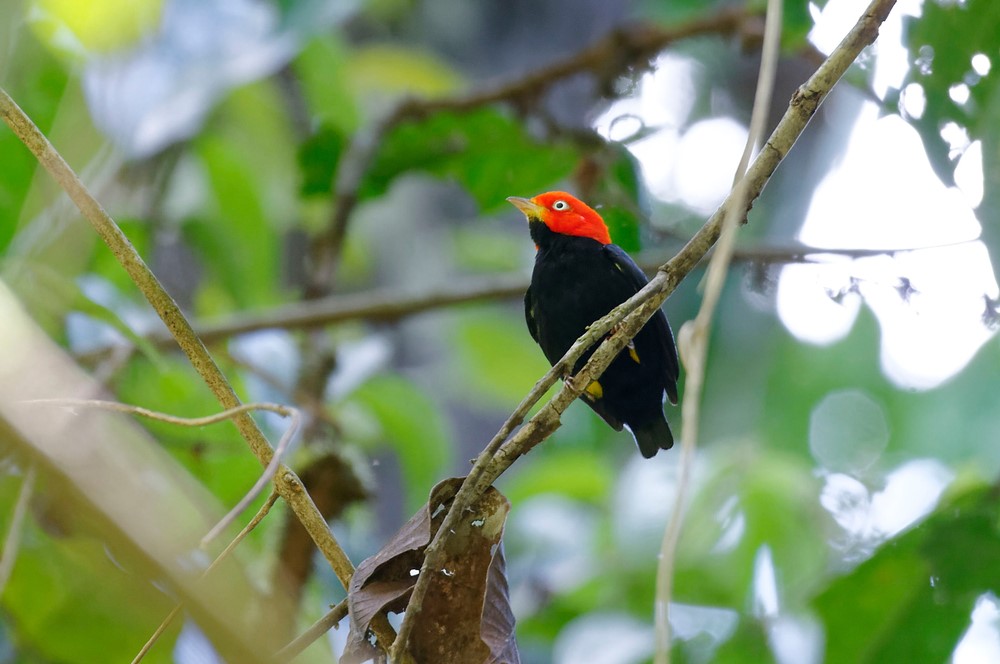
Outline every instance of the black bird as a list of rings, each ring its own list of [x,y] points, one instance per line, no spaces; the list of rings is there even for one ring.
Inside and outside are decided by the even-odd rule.
[[[541,194],[531,199],[512,197],[506,199],[525,214],[537,252],[530,286],[525,295],[525,314],[529,331],[551,364],[555,364],[592,323],[629,298],[648,283],[645,274],[621,248],[612,244],[606,224],[597,212],[570,194],[557,191]],[[673,404],[677,402],[678,360],[673,335],[661,309],[646,324],[599,378],[587,387],[581,398],[616,431],[628,426],[643,457],[650,458],[660,449],[671,449],[673,437],[663,412],[664,392]],[[597,343],[577,361],[574,373],[580,370],[596,348]]]

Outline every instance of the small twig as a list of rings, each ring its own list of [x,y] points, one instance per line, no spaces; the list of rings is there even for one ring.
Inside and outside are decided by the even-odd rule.
[[[338,624],[348,613],[348,601],[344,599],[332,608],[304,632],[279,650],[275,655],[276,659],[285,662],[290,661],[296,657],[309,646]]]
[[[460,489],[442,525],[429,545],[398,636],[392,647],[393,659],[402,662],[430,580],[440,565],[450,533],[463,512],[497,476],[519,457],[558,428],[560,415],[592,379],[603,371],[715,243],[720,235],[723,220],[731,208],[736,208],[737,219],[742,221],[778,165],[791,148],[825,97],[864,47],[873,41],[894,0],[875,0],[859,23],[809,80],[795,93],[786,112],[741,182],[746,188],[743,194],[744,206],[737,206],[733,193],[676,256],[670,260],[642,290],[592,326],[539,382],[482,453]],[[505,431],[512,431],[527,411],[584,350],[601,337],[619,320],[614,332],[602,343],[577,375],[564,382],[559,392],[506,444],[495,443]],[[496,448],[496,455],[491,458],[486,454]]]
[[[235,548],[266,516],[275,503],[279,495],[276,489],[273,489],[269,497],[250,521],[201,574],[201,578],[207,577]],[[140,650],[132,661],[132,664],[138,664],[145,657],[183,608],[183,603],[177,603],[164,619]]]
[[[132,660],[132,664],[139,664],[145,657],[169,627],[172,622],[180,613],[183,607],[183,603],[177,603],[166,616],[147,641]]]
[[[227,351],[227,359],[235,365],[260,379],[263,383],[277,392],[281,393],[291,401],[297,404],[307,414],[310,419],[320,421],[335,431],[339,431],[341,425],[326,409],[322,399],[301,389],[290,387],[280,378],[272,372],[246,359]]]
[[[11,516],[10,522],[0,557],[0,596],[1,598],[11,575],[20,547],[23,525],[34,488],[36,477],[36,467],[32,464],[26,470]]]
[[[95,408],[136,415],[179,426],[190,427],[201,427],[232,419],[240,414],[252,411],[267,411],[291,418],[290,424],[280,439],[268,464],[253,486],[243,497],[201,540],[202,549],[236,520],[243,510],[259,496],[263,489],[272,479],[290,442],[300,427],[301,413],[297,408],[267,402],[244,404],[209,416],[188,418],[175,416],[137,406],[111,401],[54,398],[30,400],[23,403],[56,405],[67,407],[80,407]]]
[[[300,426],[301,422],[301,413],[298,409],[280,406],[281,410],[275,409],[271,411],[286,416],[291,416],[292,420],[274,450],[274,454],[271,461],[248,492],[242,498],[202,539],[200,544],[204,548],[226,528],[233,523],[246,508],[258,497],[265,487],[271,482],[290,443]],[[277,404],[256,404],[274,406]]]

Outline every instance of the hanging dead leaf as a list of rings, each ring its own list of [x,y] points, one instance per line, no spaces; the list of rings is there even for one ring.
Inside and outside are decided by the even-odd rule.
[[[510,502],[498,491],[491,487],[475,505],[467,510],[449,542],[444,565],[434,573],[417,623],[410,639],[410,653],[416,662],[440,664],[517,664],[519,660],[514,639],[514,619],[510,607],[501,540]],[[462,478],[451,478],[435,486],[428,501],[380,551],[360,564],[352,580],[348,600],[351,619],[347,647],[341,661],[346,663],[357,662],[374,657],[376,652],[367,637],[369,622],[381,611],[399,612],[405,609],[424,556],[424,551],[438,529],[461,483]]]

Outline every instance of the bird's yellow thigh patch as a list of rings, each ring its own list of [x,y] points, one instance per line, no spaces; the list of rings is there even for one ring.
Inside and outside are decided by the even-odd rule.
[[[603,398],[603,389],[601,385],[598,381],[592,381],[588,386],[585,391],[591,398],[596,400]]]

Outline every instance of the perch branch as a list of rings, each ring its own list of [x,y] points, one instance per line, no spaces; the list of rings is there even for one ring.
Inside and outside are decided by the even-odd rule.
[[[536,385],[481,454],[464,482],[434,539],[429,545],[398,636],[392,648],[395,661],[406,662],[409,636],[420,614],[431,576],[440,568],[448,538],[464,511],[516,458],[530,450],[558,427],[560,415],[592,379],[603,371],[715,243],[719,237],[723,220],[732,207],[738,221],[744,222],[750,208],[781,161],[789,151],[825,97],[862,50],[877,37],[879,27],[894,4],[894,0],[874,0],[858,23],[811,77],[794,94],[784,115],[744,177],[743,205],[737,207],[733,193],[676,256],[662,266],[656,276],[637,294],[595,323]],[[615,332],[605,339],[578,375],[564,382],[559,392],[504,445],[502,436],[516,427],[531,406],[576,360],[591,344],[605,335],[618,322]]]
[[[239,414],[260,410],[276,413],[284,417],[291,417],[291,423],[280,439],[270,461],[251,489],[242,498],[201,540],[201,547],[205,547],[227,527],[233,523],[238,517],[260,494],[265,486],[271,481],[290,442],[299,428],[301,421],[301,414],[298,409],[273,403],[256,403],[244,404],[209,416],[188,418],[175,416],[137,406],[111,401],[54,398],[30,400],[23,402],[29,404],[46,404],[70,407],[96,408],[135,415],[179,426],[192,427],[202,427],[231,419]]]

